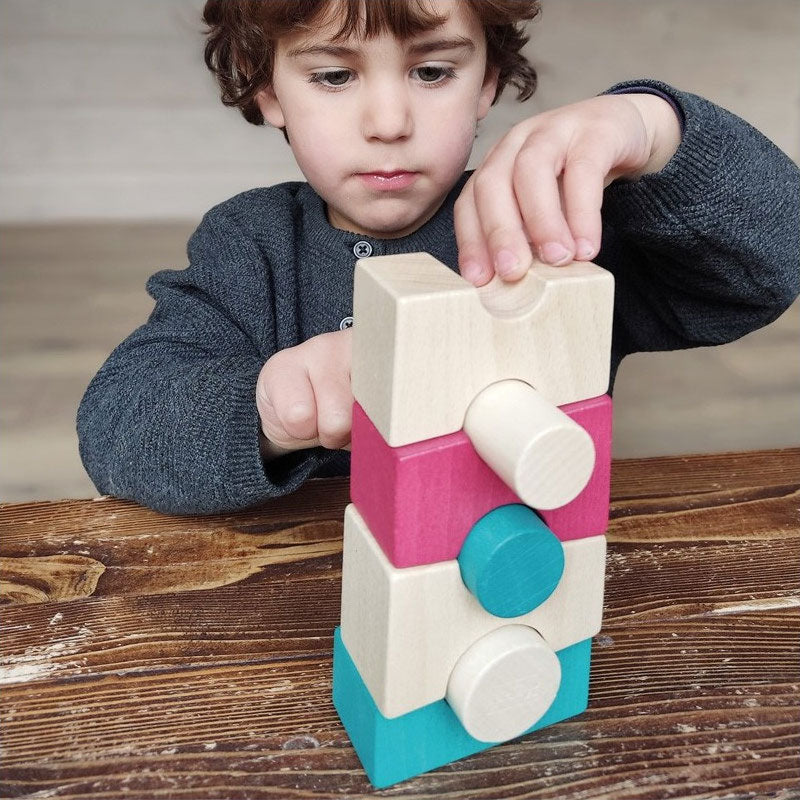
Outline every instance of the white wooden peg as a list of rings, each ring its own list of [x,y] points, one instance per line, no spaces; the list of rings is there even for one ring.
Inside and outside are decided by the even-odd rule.
[[[574,499],[583,489],[591,477],[595,461],[594,444],[589,433],[525,382],[517,380],[505,380],[490,385],[479,393],[469,406],[465,417],[464,430],[480,456],[527,505],[544,510],[560,507]]]
[[[491,632],[473,643],[458,660],[449,678],[446,699],[468,733],[476,739],[486,742],[499,742],[517,737],[534,725],[544,714],[555,699],[561,680],[560,661],[554,652],[535,629],[522,625],[507,625]]]

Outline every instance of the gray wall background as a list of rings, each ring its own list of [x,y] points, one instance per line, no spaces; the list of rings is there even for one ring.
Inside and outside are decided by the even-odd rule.
[[[153,305],[144,288],[147,277],[159,268],[184,266],[186,240],[206,209],[246,188],[302,178],[279,131],[247,125],[236,111],[224,108],[202,60],[201,0],[0,0],[0,500],[93,496],[95,492],[79,461],[74,416],[86,385],[115,345],[146,319]],[[800,0],[544,0],[544,13],[530,28],[529,55],[540,73],[540,89],[531,101],[519,105],[510,91],[482,125],[470,165],[477,166],[490,146],[517,121],[543,110],[594,95],[620,79],[653,76],[708,97],[750,121],[796,160],[800,160]],[[617,458],[800,445],[800,299],[778,322],[722,347],[630,356],[622,363],[614,394],[614,454]]]
[[[248,187],[302,178],[280,133],[252,126],[217,100],[216,88],[202,61],[201,0],[0,0],[0,222],[54,221],[96,219],[195,219],[212,205]],[[513,89],[489,114],[473,154],[474,167],[494,141],[514,123],[534,113],[598,93],[618,80],[651,75],[701,94],[745,117],[797,160],[800,156],[800,2],[789,0],[544,0],[544,13],[532,26],[528,52],[540,72],[540,91],[523,105],[513,100]]]

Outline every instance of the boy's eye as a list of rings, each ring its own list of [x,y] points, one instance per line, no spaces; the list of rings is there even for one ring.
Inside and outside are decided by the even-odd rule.
[[[444,78],[455,78],[455,72],[452,68],[441,66],[423,66],[415,69],[422,81],[426,83],[434,83],[443,82]]]
[[[415,68],[411,71],[418,74],[421,83],[433,86],[441,85],[456,77],[455,69],[445,66],[427,65]],[[345,69],[339,69],[312,73],[308,78],[309,83],[316,83],[329,90],[345,88],[352,71]]]
[[[319,83],[325,86],[335,86],[337,87],[345,85],[350,74],[350,70],[343,70],[338,70],[314,73],[309,77],[309,81],[313,83]]]

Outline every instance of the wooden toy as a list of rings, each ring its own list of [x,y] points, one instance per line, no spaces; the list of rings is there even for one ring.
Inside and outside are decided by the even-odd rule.
[[[490,742],[507,740],[522,734],[542,717],[555,699],[561,680],[560,663],[555,653],[533,628],[519,624],[497,628],[474,642],[458,659],[449,677],[445,699],[468,733],[479,741]]]
[[[352,432],[351,497],[375,537],[394,566],[405,567],[457,558],[466,534],[480,517],[498,505],[523,502],[479,456],[466,434],[462,431],[395,448],[389,447],[357,402],[354,407]],[[605,533],[608,523],[612,414],[611,398],[603,396],[561,406],[561,411],[586,430],[592,438],[595,453],[594,470],[586,486],[573,500],[555,509],[536,509],[547,525],[562,541]]]
[[[604,535],[558,543],[563,550],[563,573],[556,586],[527,613],[512,617],[494,615],[481,604],[481,595],[492,605],[516,576],[513,566],[506,564],[487,580],[480,597],[471,592],[464,580],[458,559],[401,569],[393,567],[363,521],[355,506],[349,505],[345,515],[341,625],[342,640],[381,713],[390,718],[445,697],[448,678],[460,655],[478,638],[511,622],[528,625],[538,631],[555,651],[598,633],[601,623],[606,544]],[[528,563],[535,563],[541,554],[534,550]],[[552,548],[546,548],[543,554],[552,556]],[[525,595],[517,586],[516,596]]]
[[[519,504],[499,506],[477,521],[464,541],[458,556],[459,567],[464,584],[490,614],[503,618],[514,617],[529,613],[541,605],[562,582],[565,568],[565,548],[539,517],[529,507]],[[568,550],[573,558],[575,548],[569,545]]]
[[[534,266],[517,284],[505,284],[498,278],[477,289],[428,254],[407,254],[358,260],[355,271],[354,319],[361,332],[353,331],[352,382],[354,396],[389,445],[395,447],[461,430],[468,405],[487,385],[509,377],[526,382],[552,404],[557,406],[602,395],[608,390],[614,279],[606,270],[586,262],[565,267]]]
[[[610,462],[611,402],[607,396],[614,278],[596,265],[534,266],[522,281],[507,286],[497,279],[478,290],[426,253],[362,259],[356,265],[352,381],[355,400],[352,442],[351,504],[345,512],[341,623],[334,636],[333,702],[373,785],[380,788],[582,712],[587,704],[591,641],[601,625]]]
[[[467,409],[462,427],[479,455],[524,502],[541,509],[557,508],[574,499],[586,486],[594,467],[594,448],[590,435],[555,406],[546,401],[534,388],[520,380],[504,380],[489,385],[478,393]]]
[[[389,719],[380,714],[342,642],[340,628],[334,630],[333,683],[333,703],[369,778],[375,788],[382,788],[488,748],[495,744],[478,741],[467,732],[445,699],[429,704],[402,716]],[[587,707],[591,640],[586,639],[556,653],[560,664],[561,678],[557,695],[545,714],[524,733],[529,733],[581,713]]]

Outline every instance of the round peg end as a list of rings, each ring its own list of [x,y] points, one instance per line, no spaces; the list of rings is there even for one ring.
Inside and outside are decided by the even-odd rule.
[[[507,625],[491,632],[477,640],[460,656],[449,678],[446,699],[467,732],[477,740],[485,742],[501,742],[517,737],[533,726],[545,713],[556,697],[561,679],[560,662],[554,651],[534,629],[521,625]]]

